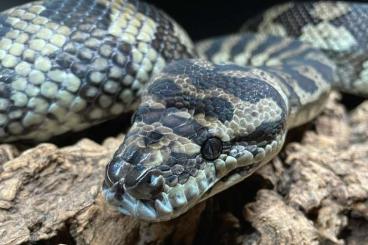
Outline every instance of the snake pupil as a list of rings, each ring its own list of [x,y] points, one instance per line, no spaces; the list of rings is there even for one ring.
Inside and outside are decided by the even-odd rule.
[[[201,150],[203,157],[207,160],[213,160],[219,157],[222,151],[222,146],[223,148],[222,142],[219,138],[213,137],[208,139],[203,143],[202,150]]]

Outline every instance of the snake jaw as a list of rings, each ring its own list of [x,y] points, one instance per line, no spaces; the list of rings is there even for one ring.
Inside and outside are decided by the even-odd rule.
[[[127,184],[127,178],[123,177],[112,184],[111,177],[106,176],[103,188],[103,193],[107,201],[118,209],[121,213],[141,219],[157,222],[172,219],[186,212],[191,207],[198,203],[202,195],[208,191],[215,179],[216,172],[213,164],[206,164],[204,169],[199,170],[196,177],[190,176],[184,184],[177,183],[171,187],[161,171],[148,170],[140,176],[134,185]],[[129,171],[123,175],[129,177],[131,171]],[[108,179],[111,184],[105,184]],[[128,170],[135,169],[129,166]]]
[[[156,198],[164,189],[165,179],[157,169],[153,169],[144,172],[139,179],[135,181],[136,182],[130,185],[127,181],[125,181],[124,186],[125,191],[126,191],[132,196],[137,199],[144,200],[151,200]]]
[[[196,176],[190,176],[185,183],[177,183],[174,185],[168,185],[167,176],[169,171],[161,171],[158,167],[146,170],[140,173],[133,184],[127,183],[127,179],[121,179],[113,185],[103,188],[103,192],[106,200],[116,207],[121,213],[141,219],[156,222],[168,220],[178,217],[197,204],[241,181],[273,158],[279,151],[283,144],[284,138],[284,134],[280,134],[273,140],[266,144],[259,146],[242,143],[234,144],[227,152],[220,155],[219,158],[213,161],[206,161],[202,169],[199,169]],[[131,171],[135,168],[129,167],[124,163],[125,168],[128,172],[124,176],[134,176]]]
[[[178,184],[172,187],[166,184],[162,175],[154,177],[151,183],[155,186],[161,186],[163,187],[162,191],[149,197],[145,194],[141,196],[144,192],[138,192],[139,188],[134,190],[134,188],[130,189],[125,187],[127,186],[120,181],[119,181],[110,186],[104,185],[103,189],[103,193],[107,201],[118,209],[121,213],[141,219],[155,222],[168,220],[176,217],[186,212],[191,207],[199,202],[203,193],[206,193],[214,182],[216,172],[213,164],[207,164],[205,169],[198,171],[198,175],[195,177],[190,177],[185,184]],[[120,190],[124,185],[124,191]],[[138,183],[135,187],[139,186],[139,183]],[[141,180],[145,178],[144,176]]]

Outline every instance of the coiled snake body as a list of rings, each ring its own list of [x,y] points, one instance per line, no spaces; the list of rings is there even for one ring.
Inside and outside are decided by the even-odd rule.
[[[34,2],[7,10],[0,17],[0,143],[24,139],[43,140],[62,133],[79,130],[114,117],[126,111],[136,110],[133,119],[133,123],[122,144],[107,165],[103,190],[106,200],[123,213],[147,220],[158,221],[175,218],[199,202],[241,181],[273,158],[282,147],[287,130],[309,121],[319,114],[332,88],[363,95],[368,94],[368,71],[367,33],[368,5],[338,2],[292,3],[274,7],[244,25],[244,30],[263,32],[258,34],[241,33],[204,41],[194,46],[180,26],[164,13],[147,4],[131,0],[51,0]]]

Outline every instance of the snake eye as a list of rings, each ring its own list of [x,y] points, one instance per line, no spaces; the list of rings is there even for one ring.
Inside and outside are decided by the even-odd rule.
[[[207,160],[213,160],[219,157],[222,151],[222,142],[219,138],[213,137],[208,139],[207,139],[202,146],[201,151],[203,158],[205,158]]]

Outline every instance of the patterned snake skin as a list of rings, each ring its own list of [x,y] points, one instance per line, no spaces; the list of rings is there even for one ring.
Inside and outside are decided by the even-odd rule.
[[[43,140],[66,132],[80,130],[114,117],[126,111],[135,111],[131,127],[122,144],[107,165],[102,191],[107,201],[122,213],[151,221],[162,221],[177,217],[201,201],[241,181],[273,158],[282,148],[287,130],[311,120],[319,114],[332,88],[363,95],[368,95],[368,62],[367,41],[368,5],[338,2],[292,3],[276,6],[245,24],[244,29],[262,33],[241,33],[204,41],[194,46],[183,29],[164,13],[150,5],[132,0],[50,0],[34,2],[7,10],[0,15],[0,142],[28,139]]]

